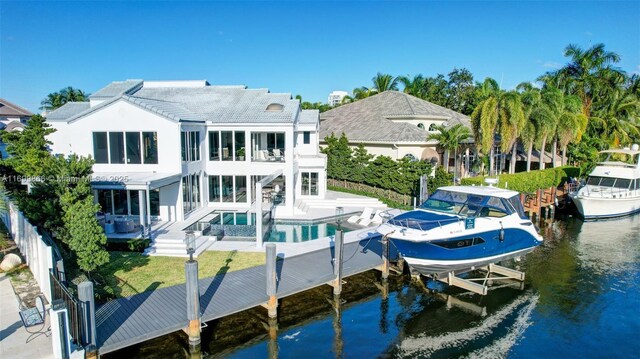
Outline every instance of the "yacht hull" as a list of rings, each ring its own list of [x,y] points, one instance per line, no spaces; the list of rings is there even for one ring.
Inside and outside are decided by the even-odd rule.
[[[542,242],[537,238],[527,231],[516,228],[504,229],[504,234],[501,241],[499,230],[490,231],[442,240],[433,239],[429,240],[415,241],[391,236],[391,240],[408,264],[422,274],[427,275],[469,270],[523,255],[529,253]],[[466,246],[467,241],[474,241],[472,245]],[[457,247],[462,242],[464,246]]]
[[[616,198],[597,198],[578,195],[571,195],[572,200],[575,204],[580,216],[586,220],[590,220],[619,217],[633,214],[640,213],[640,197]]]

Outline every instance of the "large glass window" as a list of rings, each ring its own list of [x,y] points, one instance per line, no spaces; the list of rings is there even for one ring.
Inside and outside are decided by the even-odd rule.
[[[236,157],[235,160],[238,161],[244,161],[245,157],[245,132],[243,131],[235,131],[235,153]]]
[[[158,164],[158,151],[157,132],[142,132],[143,145],[144,153],[144,164]]]
[[[247,181],[245,176],[236,176],[235,179],[235,202],[247,202],[247,192],[246,185]]]
[[[214,160],[219,160],[220,158],[220,133],[217,131],[210,131],[209,134],[209,160],[213,161]]]
[[[318,172],[301,172],[302,178],[301,195],[307,195],[318,196]]]
[[[93,132],[93,140],[94,158],[96,163],[107,163],[109,162],[108,158],[108,154],[107,133],[105,132]]]
[[[200,133],[197,131],[190,131],[186,132],[181,132],[181,149],[182,161],[188,162],[189,161],[196,161],[200,160]]]
[[[110,155],[111,163],[117,164],[121,164],[125,163],[124,158],[125,160],[124,143],[124,137],[122,132],[109,132],[109,139]]]
[[[131,190],[133,191],[129,191],[130,211],[131,215],[139,215],[140,213],[139,198],[139,192],[136,190]]]
[[[223,202],[233,202],[234,200],[233,189],[233,176],[222,176],[222,198]]]
[[[102,212],[105,213],[112,213],[113,210],[112,205],[112,195],[111,190],[99,190],[97,191],[98,195],[98,203],[100,204]]]
[[[310,144],[310,139],[311,135],[310,131],[304,131],[303,134],[303,143],[306,144]]]
[[[127,191],[125,190],[114,190],[113,192],[114,204],[114,210],[116,215],[127,215],[128,213]]]
[[[159,216],[160,202],[160,193],[159,189],[152,189],[154,190],[150,190],[149,194],[150,204],[150,214],[153,216]]]
[[[210,176],[208,177],[209,181],[209,201],[212,202],[220,202],[220,177],[218,176]]]
[[[221,134],[222,159],[224,161],[229,161],[233,160],[233,132],[231,131],[222,131]]]
[[[141,162],[140,134],[140,132],[126,132],[126,147],[127,163],[140,164]]]

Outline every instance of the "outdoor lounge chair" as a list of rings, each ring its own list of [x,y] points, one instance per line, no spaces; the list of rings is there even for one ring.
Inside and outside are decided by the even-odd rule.
[[[371,221],[371,224],[380,224],[383,222],[382,213],[384,213],[384,211],[382,210],[377,210],[373,217]]]
[[[380,215],[383,211],[381,210],[377,210],[373,216],[374,217],[365,218],[358,222],[358,224],[365,226],[372,224],[378,224],[382,223],[382,219]]]
[[[361,215],[354,215],[347,219],[347,222],[355,224],[362,224],[361,222],[366,219],[368,221],[370,221],[371,216],[373,212],[373,209],[369,207],[365,207]]]

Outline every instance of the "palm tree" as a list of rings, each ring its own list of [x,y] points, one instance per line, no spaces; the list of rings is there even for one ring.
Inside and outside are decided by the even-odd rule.
[[[405,76],[400,76],[397,78],[399,82],[403,84],[403,92],[414,96],[419,98],[423,98],[425,93],[425,81],[424,77],[420,74],[419,74],[410,79],[409,75]]]
[[[552,87],[545,87],[541,93],[541,100],[538,106],[533,109],[531,116],[536,124],[538,140],[540,141],[539,169],[545,169],[545,164],[544,159],[546,143],[549,138],[555,138],[557,124],[560,116],[563,111],[564,103],[563,93],[559,89]]]
[[[450,151],[454,150],[454,178],[457,174],[458,160],[457,152],[460,147],[460,143],[468,138],[472,137],[471,131],[466,127],[461,124],[457,124],[449,128],[442,125],[435,126],[435,130],[438,131],[428,135],[427,140],[436,140],[439,142],[439,146],[444,149],[444,159],[443,163],[448,173],[449,170],[449,159]]]
[[[480,95],[482,100],[476,107],[471,116],[475,139],[479,146],[480,151],[484,153],[489,152],[490,158],[490,175],[494,175],[494,156],[495,134],[497,131],[501,136],[501,150],[505,152],[512,148],[517,138],[525,123],[522,103],[518,94],[514,92],[505,92],[499,89],[497,82],[491,78],[487,78],[480,86]],[[514,164],[516,160],[512,160]]]
[[[516,87],[516,90],[520,92],[521,99],[523,106],[525,121],[526,122],[522,130],[520,138],[527,151],[527,156],[526,171],[530,173],[531,165],[531,161],[533,146],[536,140],[537,130],[532,115],[533,110],[540,104],[541,98],[541,91],[528,82],[523,82]]]
[[[375,94],[376,94],[376,90],[367,88],[363,86],[359,88],[355,88],[353,91],[354,99],[358,100],[366,98]]]
[[[62,89],[58,92],[48,94],[46,98],[41,101],[41,105],[40,109],[48,112],[56,109],[62,106],[68,102],[82,102],[87,101],[89,95],[85,93],[81,90],[69,86]]]
[[[564,56],[571,58],[572,61],[559,70],[545,74],[537,79],[549,85],[555,85],[563,89],[566,93],[578,95],[581,99],[582,103],[582,112],[588,119],[591,115],[592,105],[600,90],[605,89],[610,86],[605,86],[607,83],[619,81],[624,77],[624,73],[620,70],[611,66],[620,61],[620,56],[613,52],[605,51],[605,44],[599,43],[585,50],[576,45],[570,45],[565,48]]]
[[[621,145],[629,145],[636,139],[640,138],[640,98],[629,91],[624,91],[620,90],[615,92],[610,101],[603,110],[606,120],[602,119],[596,119],[600,122],[604,124],[605,136],[611,147],[618,147]]]
[[[564,100],[564,110],[559,119],[556,128],[556,136],[558,143],[562,149],[562,165],[566,165],[566,161],[567,145],[573,141],[580,142],[582,136],[587,126],[587,118],[581,111],[581,99],[576,96],[566,96]]]
[[[377,75],[372,78],[373,87],[378,94],[385,91],[394,90],[398,89],[397,84],[398,86],[398,78],[391,76],[393,75],[379,73],[378,71]]]

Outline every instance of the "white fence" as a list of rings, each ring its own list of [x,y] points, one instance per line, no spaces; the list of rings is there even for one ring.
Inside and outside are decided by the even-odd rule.
[[[20,210],[7,199],[5,199],[7,210],[0,215],[4,223],[8,229],[13,240],[21,252],[47,300],[51,303],[51,285],[49,275],[50,270],[53,268],[54,263],[52,247],[46,243],[38,233],[35,226],[31,225]]]

